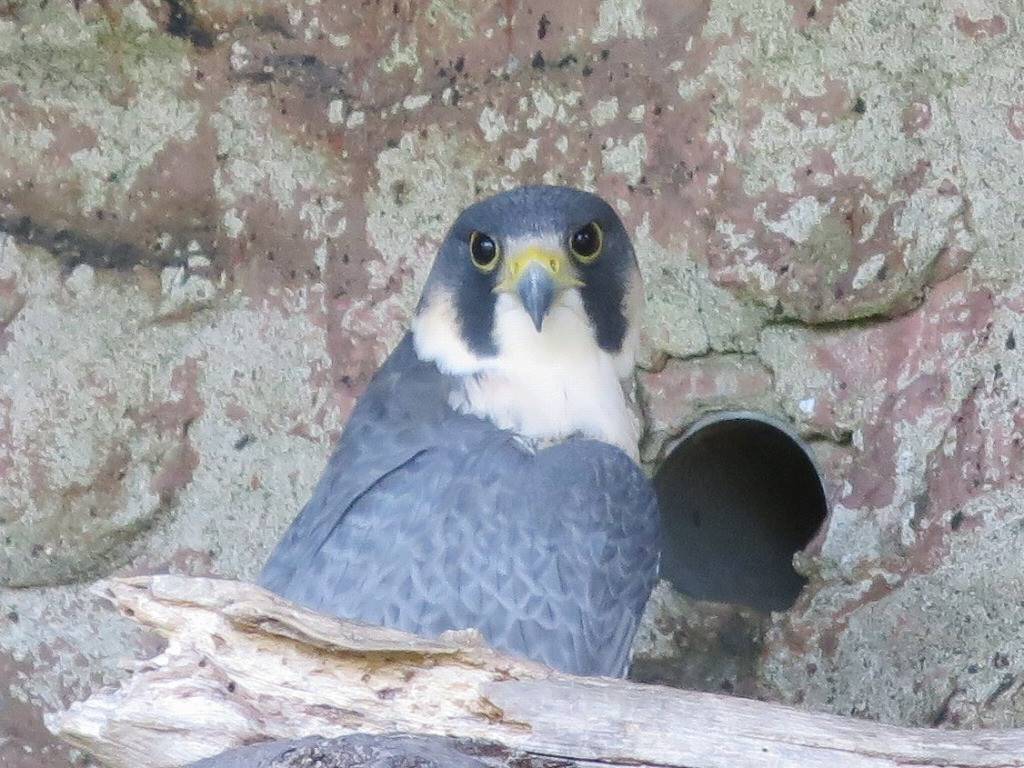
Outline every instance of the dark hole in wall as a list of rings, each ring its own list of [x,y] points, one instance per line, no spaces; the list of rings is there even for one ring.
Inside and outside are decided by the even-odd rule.
[[[766,417],[746,412],[714,415],[695,424],[676,445],[656,475],[655,484],[661,508],[664,538],[660,574],[682,593],[698,599],[739,604],[766,611],[786,610],[792,605],[806,581],[792,567],[792,555],[805,547],[825,520],[827,505],[819,473],[800,439]]]

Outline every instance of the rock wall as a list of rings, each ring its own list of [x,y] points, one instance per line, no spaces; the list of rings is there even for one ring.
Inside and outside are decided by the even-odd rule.
[[[166,571],[251,577],[311,489],[357,395],[403,330],[439,239],[459,209],[482,194],[529,182],[567,183],[599,191],[617,207],[634,236],[649,295],[644,359],[637,385],[647,426],[644,455],[655,468],[667,441],[705,411],[750,407],[784,418],[810,440],[825,472],[832,515],[801,563],[812,582],[792,611],[773,617],[757,672],[765,694],[820,709],[898,722],[968,726],[1024,723],[1024,568],[1022,357],[1024,338],[1024,4],[1018,0],[656,0],[347,2],[238,0],[0,0],[0,724],[0,763],[16,768],[82,763],[47,737],[39,714],[119,679],[121,660],[151,652],[153,644],[86,592],[90,581],[111,573]]]

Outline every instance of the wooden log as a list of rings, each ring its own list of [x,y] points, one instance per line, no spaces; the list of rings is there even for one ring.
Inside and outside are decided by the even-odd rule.
[[[447,737],[427,736],[354,734],[333,739],[310,738],[293,741],[276,741],[237,749],[193,764],[190,768],[582,768],[599,768],[599,764],[540,757],[513,751],[494,744]]]
[[[46,720],[52,732],[115,768],[172,768],[248,744],[316,735],[329,738],[354,733],[448,736],[494,743],[509,751],[570,762],[688,768],[828,768],[965,767],[1024,766],[1024,730],[960,731],[906,728],[810,712],[776,704],[607,679],[572,677],[488,648],[474,632],[449,633],[436,641],[330,618],[302,609],[250,584],[214,579],[157,576],[110,580],[100,588],[123,612],[168,637],[165,652],[139,665],[121,689],[102,692]]]

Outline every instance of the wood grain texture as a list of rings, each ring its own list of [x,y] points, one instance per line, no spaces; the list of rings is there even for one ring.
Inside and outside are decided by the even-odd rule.
[[[352,733],[433,735],[485,741],[523,754],[580,762],[686,768],[762,768],[784,766],[807,768],[894,768],[898,766],[971,767],[1024,766],[1024,730],[972,732],[904,728],[809,712],[775,704],[606,679],[570,677],[487,648],[475,632],[452,633],[436,640],[330,618],[302,609],[253,585],[216,579],[155,576],[112,580],[100,585],[101,592],[137,621],[166,635],[169,645],[159,657],[137,664],[129,681],[120,690],[103,692],[48,718],[48,726],[62,738],[116,768],[173,768],[247,744],[315,735],[331,738]]]

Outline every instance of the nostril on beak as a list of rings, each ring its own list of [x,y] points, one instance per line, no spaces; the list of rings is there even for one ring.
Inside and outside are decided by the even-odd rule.
[[[538,334],[542,329],[542,325],[554,299],[556,290],[554,281],[542,263],[535,262],[525,271],[517,286],[517,292],[524,308],[531,319]]]

